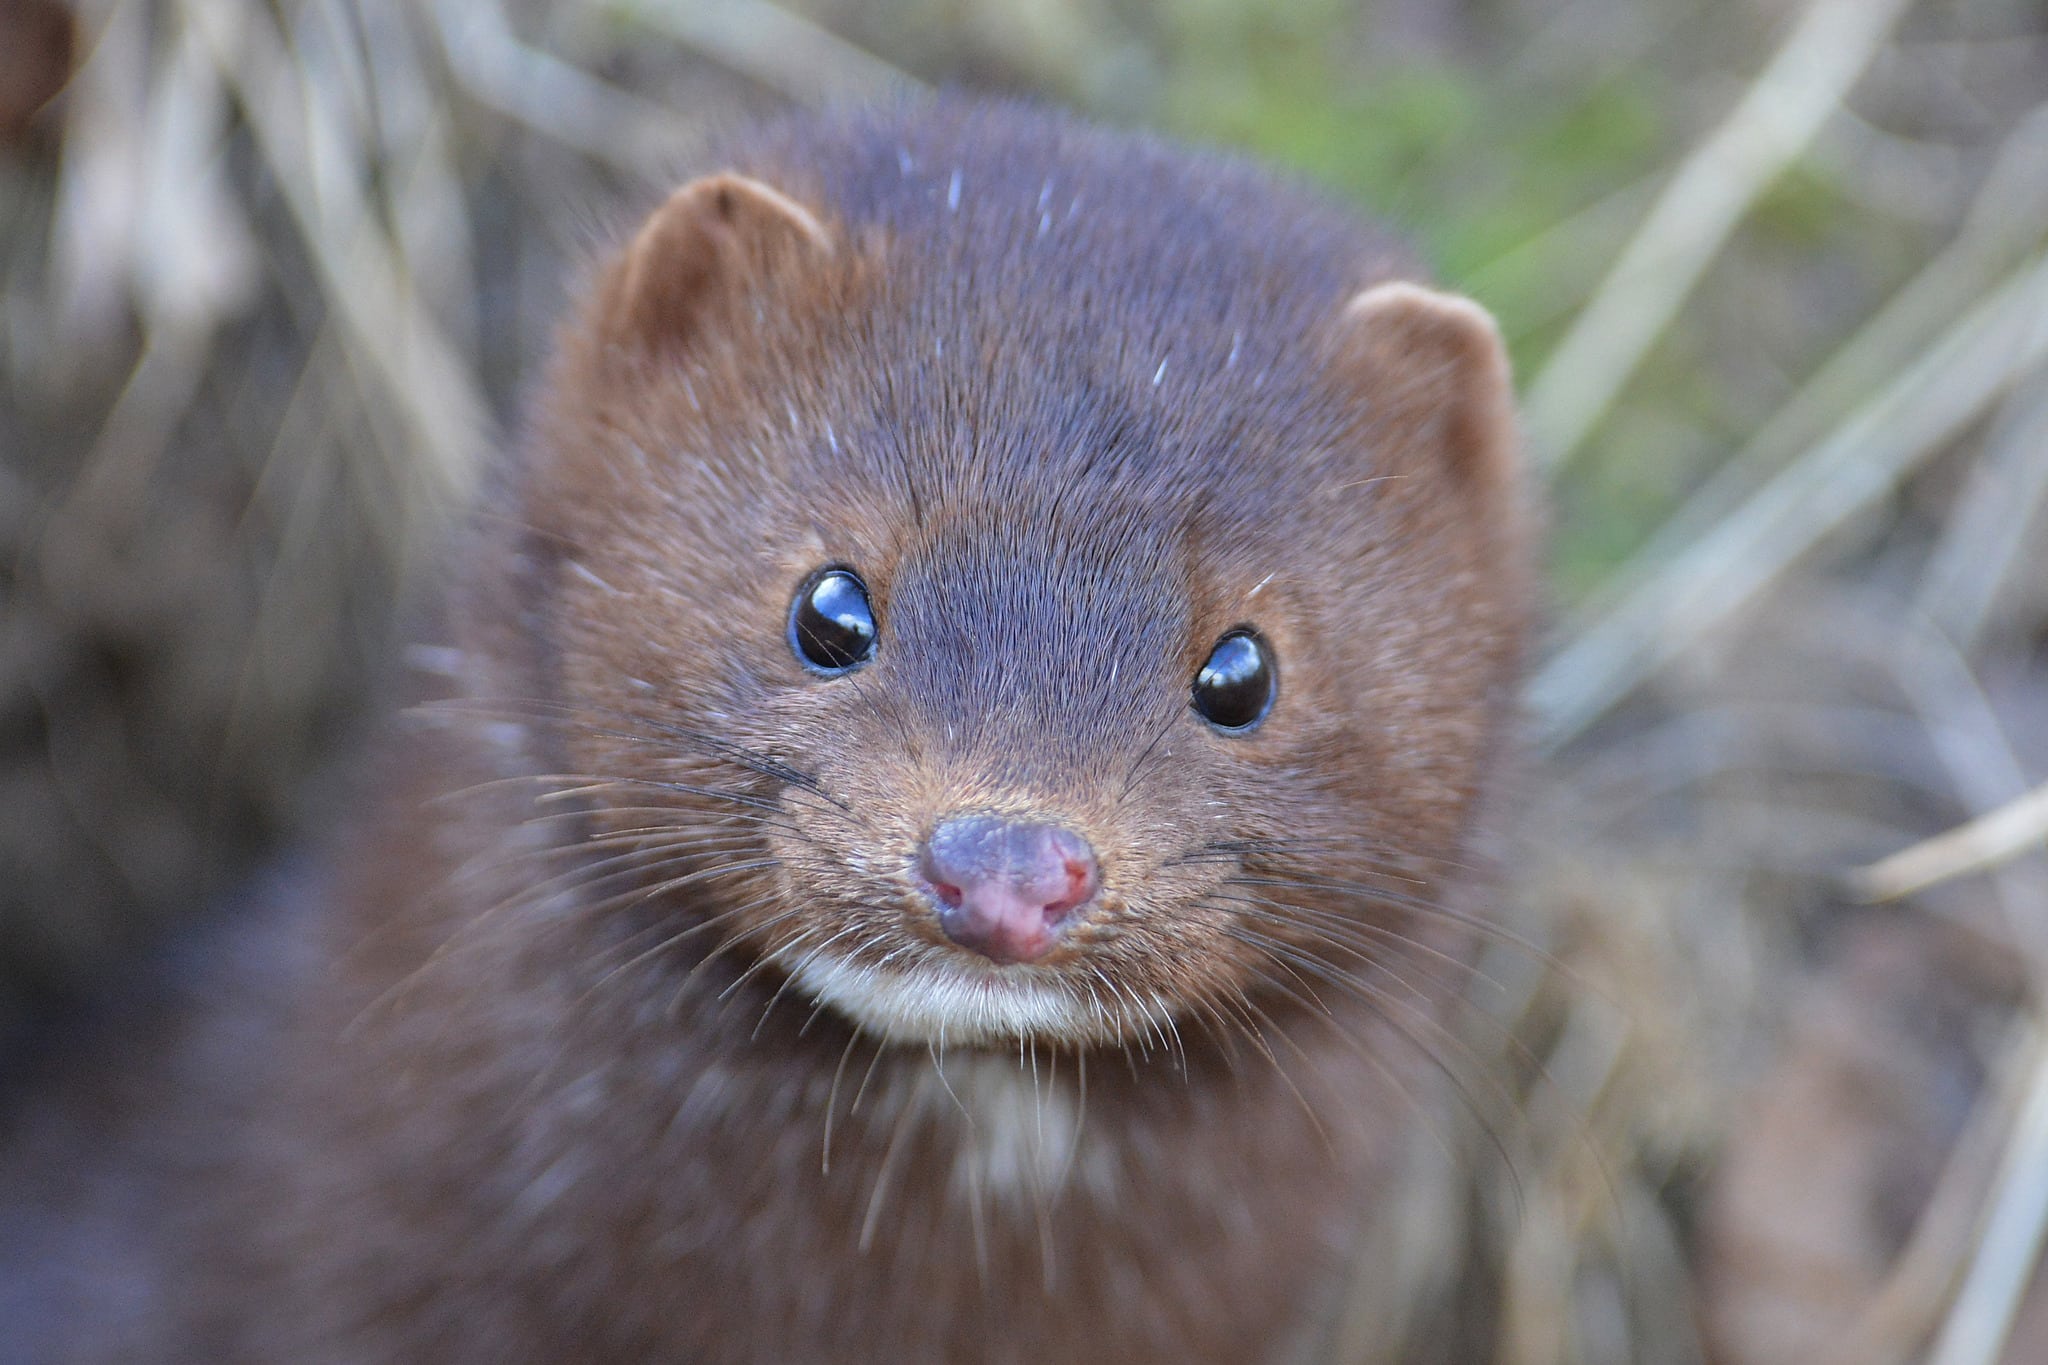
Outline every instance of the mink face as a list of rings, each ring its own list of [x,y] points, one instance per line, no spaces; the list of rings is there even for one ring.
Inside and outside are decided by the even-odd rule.
[[[590,827],[677,925],[883,1039],[932,1044],[1133,1044],[1181,1027],[1235,1030],[1328,981],[1386,972],[1455,936],[1432,902],[1463,837],[1515,643],[1517,534],[1499,343],[1470,305],[1385,280],[1390,254],[1339,216],[1236,169],[1068,131],[1058,148],[969,114],[892,130],[885,121],[741,148],[733,174],[681,190],[608,270],[567,338],[504,520],[522,535],[520,593],[499,612],[545,628],[500,663],[506,693],[552,699],[533,741],[587,802]]]
[[[1398,257],[1355,221],[1244,168],[1029,112],[943,102],[910,111],[784,123],[727,149],[724,170],[683,185],[598,272],[448,587],[463,693],[435,722],[396,730],[330,875],[252,956],[242,991],[175,1073],[173,1121],[138,1110],[135,1157],[163,1186],[149,1242],[163,1275],[128,1344],[81,1358],[208,1360],[1158,1361],[1288,1359],[1400,1169],[1412,1125],[1392,1051],[1436,1037],[1471,917],[1450,899],[1504,714],[1523,609],[1523,553],[1507,375],[1498,335],[1477,306],[1401,280]]]

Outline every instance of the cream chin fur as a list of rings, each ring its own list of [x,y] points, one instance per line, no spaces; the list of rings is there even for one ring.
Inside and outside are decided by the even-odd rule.
[[[975,1202],[986,1196],[1026,1211],[1037,1208],[1076,1175],[1099,1200],[1106,1202],[1116,1193],[1117,1151],[1100,1140],[1084,1142],[1084,1126],[1071,1063],[1062,1074],[1049,1057],[1030,1064],[1012,1052],[954,1051],[930,1075],[926,1101],[959,1133],[951,1176],[955,1195]]]
[[[870,1033],[893,1042],[1015,1048],[1021,1039],[1072,1044],[1116,1044],[1133,1040],[1164,1026],[1171,1013],[1163,1001],[1151,999],[1114,1011],[1060,983],[1050,982],[1022,973],[999,974],[942,963],[923,963],[908,969],[878,967],[798,949],[781,955],[797,986],[814,999],[833,1008]]]

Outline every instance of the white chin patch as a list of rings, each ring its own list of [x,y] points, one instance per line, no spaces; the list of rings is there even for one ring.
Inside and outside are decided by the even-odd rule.
[[[1143,997],[1138,1005],[1114,1012],[1063,983],[1035,977],[1028,969],[979,970],[944,962],[926,962],[909,969],[870,966],[836,957],[798,951],[789,965],[795,984],[813,998],[833,1008],[870,1033],[897,1042],[1013,1047],[1023,1038],[1082,1044],[1114,1043],[1162,1028],[1169,1016],[1163,1001]]]

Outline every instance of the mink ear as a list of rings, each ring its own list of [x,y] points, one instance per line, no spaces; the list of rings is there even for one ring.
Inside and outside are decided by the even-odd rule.
[[[1509,363],[1499,331],[1490,313],[1472,300],[1401,280],[1372,286],[1355,295],[1343,308],[1343,361],[1366,403],[1365,419],[1390,443],[1432,453],[1431,458],[1446,459],[1482,498],[1512,498],[1519,476],[1519,455]]]
[[[702,325],[711,309],[741,296],[784,264],[810,256],[830,256],[834,241],[817,216],[790,197],[758,180],[730,172],[696,178],[676,190],[642,227],[611,274],[604,311],[612,340],[657,349],[686,342]]]

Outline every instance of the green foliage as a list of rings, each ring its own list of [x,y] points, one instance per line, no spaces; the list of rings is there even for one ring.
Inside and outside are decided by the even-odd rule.
[[[1457,284],[1658,165],[1666,131],[1655,94],[1644,78],[1621,75],[1576,88],[1533,88],[1446,61],[1406,60],[1362,64],[1311,25],[1261,25],[1240,16],[1231,22],[1183,31],[1186,47],[1169,55],[1161,101],[1160,120],[1184,135],[1240,147],[1304,174],[1401,225],[1417,240],[1445,279]],[[1517,316],[1515,299],[1543,296],[1542,281],[1522,279],[1509,269],[1489,279],[1501,297],[1489,298],[1511,336],[1524,336],[1540,319]],[[1291,4],[1283,12],[1295,18],[1317,6]],[[1531,255],[1525,269],[1538,272],[1543,260]]]
[[[1558,333],[1558,323],[1597,282],[1612,253],[1583,232],[1557,231],[1600,202],[1660,171],[1670,156],[1669,93],[1650,69],[1625,66],[1594,80],[1570,68],[1519,80],[1498,70],[1440,59],[1361,55],[1338,38],[1344,23],[1317,0],[1297,0],[1256,12],[1220,7],[1181,11],[1165,61],[1157,119],[1180,135],[1235,146],[1300,173],[1395,223],[1415,241],[1447,284],[1475,290],[1500,318],[1521,373],[1530,375]],[[1587,477],[1563,499],[1558,554],[1560,588],[1573,597],[1627,555],[1669,507],[1685,481],[1675,461],[1691,442],[1657,443],[1637,433],[1625,458],[1589,460]]]

